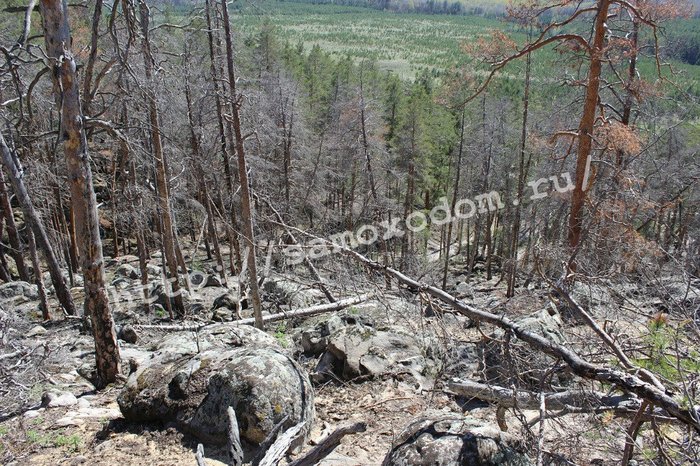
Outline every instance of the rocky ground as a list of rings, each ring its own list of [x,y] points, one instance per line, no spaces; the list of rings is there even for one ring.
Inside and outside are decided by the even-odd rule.
[[[521,346],[508,347],[513,358],[507,365],[501,359],[504,334],[474,324],[422,296],[400,289],[383,291],[350,264],[325,264],[322,271],[337,296],[352,296],[359,291],[373,293],[372,299],[337,312],[304,319],[293,319],[268,325],[266,334],[236,323],[236,311],[249,318],[251,310],[241,309],[236,284],[230,278],[228,289],[213,274],[207,261],[192,278],[187,325],[204,326],[195,331],[172,328],[183,323],[169,321],[158,284],[158,257],[150,265],[153,279],[149,293],[159,302],[148,312],[144,309],[136,257],[125,256],[109,262],[108,274],[124,369],[124,380],[98,393],[85,377],[93,367],[93,345],[80,320],[57,317],[49,322],[41,322],[35,286],[20,282],[0,285],[0,458],[1,464],[192,465],[197,444],[204,443],[207,465],[226,464],[223,406],[235,407],[247,460],[252,460],[260,450],[259,446],[279,425],[286,429],[307,419],[300,444],[288,460],[301,456],[338,427],[352,421],[366,423],[366,431],[348,436],[321,464],[340,465],[397,464],[450,464],[449,451],[456,451],[464,461],[470,449],[499,451],[499,464],[533,464],[538,425],[526,427],[539,413],[535,410],[507,410],[499,430],[495,407],[479,400],[459,398],[447,390],[447,382],[457,379],[484,381],[507,387],[527,386],[547,373],[552,386],[589,386],[574,379],[560,366],[552,372],[551,362]],[[520,289],[516,298],[505,300],[505,284],[484,278],[482,270],[468,279],[458,261],[450,273],[450,292],[476,306],[523,319],[523,324],[554,340],[572,345],[581,353],[600,360],[606,359],[588,328],[546,311],[552,307],[546,289]],[[550,464],[618,464],[629,419],[601,414],[571,414],[545,422],[545,452]],[[635,290],[622,290],[626,297],[613,296],[602,287],[582,287],[577,294],[619,340],[630,348],[648,332],[647,320],[667,299],[635,296]],[[263,295],[267,314],[303,308],[326,301],[301,269],[266,276]],[[699,290],[664,287],[665,293],[674,288],[674,299],[700,299]],[[80,301],[80,283],[72,291]],[[653,440],[642,435],[639,442],[650,444]],[[467,435],[480,439],[470,446]],[[410,443],[420,435],[422,445]]]

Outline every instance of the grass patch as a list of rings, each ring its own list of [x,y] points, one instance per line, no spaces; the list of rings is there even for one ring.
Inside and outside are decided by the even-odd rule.
[[[286,330],[286,326],[283,324],[279,324],[276,328],[274,335],[275,338],[278,342],[283,348],[288,348],[290,345],[287,335]]]

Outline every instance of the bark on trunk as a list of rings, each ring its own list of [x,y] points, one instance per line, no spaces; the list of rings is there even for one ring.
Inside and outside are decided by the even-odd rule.
[[[62,114],[60,133],[64,141],[64,149],[75,221],[76,238],[80,249],[80,259],[85,285],[85,314],[90,317],[96,350],[97,375],[96,386],[101,388],[116,380],[120,372],[120,358],[115,329],[105,288],[104,268],[96,199],[93,187],[91,167],[80,104],[76,63],[69,48],[71,41],[66,0],[41,0],[40,6],[43,23],[47,56],[52,60],[55,98]]]
[[[583,230],[584,208],[586,197],[590,183],[589,176],[592,145],[600,88],[600,82],[602,69],[606,30],[606,21],[611,0],[598,0],[598,11],[595,22],[593,45],[590,54],[590,64],[583,111],[578,130],[578,141],[576,167],[576,180],[572,200],[568,234],[569,246],[574,250],[579,247]],[[570,267],[575,270],[575,265],[572,261]]]
[[[230,90],[231,108],[231,117],[235,138],[235,146],[238,162],[238,170],[241,187],[241,218],[247,249],[247,262],[248,268],[250,293],[252,301],[256,327],[262,330],[263,326],[261,303],[257,279],[256,251],[251,204],[251,198],[246,163],[244,141],[241,129],[241,124],[239,110],[239,97],[236,91],[236,80],[233,62],[233,54],[232,37],[226,0],[221,0],[227,55],[227,64]]]
[[[162,143],[157,102],[152,86],[154,82],[152,78],[154,62],[150,46],[149,33],[149,19],[150,11],[145,1],[140,0],[140,11],[142,34],[142,46],[147,84],[146,91],[153,153],[155,161],[155,175],[158,194],[159,213],[161,217],[162,225],[161,233],[164,253],[173,297],[174,311],[180,317],[185,314],[185,308],[179,281],[178,264],[172,218],[169,201],[169,192],[166,161]]]

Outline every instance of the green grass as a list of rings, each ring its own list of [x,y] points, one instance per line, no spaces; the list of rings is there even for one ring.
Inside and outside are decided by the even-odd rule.
[[[274,335],[275,338],[278,342],[283,348],[288,348],[290,345],[287,335],[286,330],[286,325],[282,323],[282,324],[277,325]]]
[[[464,67],[474,70],[477,78],[483,79],[487,68],[472,63],[463,48],[463,44],[472,42],[496,29],[508,32],[517,42],[524,43],[526,36],[505,20],[470,15],[458,16],[387,12],[365,8],[326,4],[322,5],[288,2],[264,1],[253,6],[244,6],[239,2],[234,3],[234,22],[244,36],[254,35],[264,23],[271,25],[279,38],[292,44],[303,44],[308,51],[315,44],[337,57],[351,56],[356,62],[366,59],[376,61],[381,69],[392,71],[404,79],[411,79],[425,70],[437,74],[456,67]],[[533,55],[533,81],[555,91],[565,74],[572,75],[575,69],[562,66],[560,55],[550,48]],[[700,66],[692,66],[670,61],[678,74],[672,78],[683,89],[700,95]],[[501,80],[523,80],[522,63],[516,63],[501,71]],[[644,58],[640,64],[640,74],[648,80],[655,80],[656,70],[654,60]],[[682,30],[700,34],[700,20],[694,19],[677,23]],[[465,3],[506,3],[500,1],[490,2],[465,0]],[[667,67],[663,72],[670,77]],[[675,22],[668,27],[677,27]]]
[[[36,430],[30,429],[32,430],[27,430],[25,434],[27,442],[43,447],[48,447],[52,446],[57,447],[65,447],[71,452],[79,451],[83,443],[81,437],[77,434],[66,435],[63,431],[55,434],[46,433],[42,433]]]

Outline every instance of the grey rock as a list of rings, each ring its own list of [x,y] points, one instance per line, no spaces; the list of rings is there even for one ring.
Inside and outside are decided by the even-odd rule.
[[[383,461],[382,466],[449,466],[458,465],[481,466],[530,466],[535,465],[525,452],[523,443],[511,435],[500,431],[498,427],[458,415],[437,413],[432,415],[425,415],[409,424],[396,440],[393,447]]]
[[[438,372],[441,363],[433,355],[432,341],[428,339],[421,341],[415,334],[397,326],[391,326],[381,329],[377,329],[359,324],[344,327],[329,336],[326,350],[322,356],[316,369],[315,380],[320,381],[331,372],[337,377],[347,380],[362,376],[373,377],[391,374],[409,374],[422,385],[428,383],[432,376]]]
[[[139,279],[140,275],[139,271],[133,266],[130,264],[122,264],[116,269],[114,274],[115,276],[132,280]]]
[[[125,325],[119,329],[118,334],[118,338],[122,340],[127,343],[134,344],[138,341],[138,335],[135,329],[129,325]]]
[[[265,300],[289,306],[294,309],[298,309],[312,306],[323,300],[323,295],[317,290],[308,287],[298,283],[280,278],[274,278],[270,277],[263,283],[263,296]]]
[[[241,435],[251,455],[276,424],[287,417],[283,429],[289,428],[304,419],[312,420],[314,413],[312,388],[306,374],[292,359],[273,348],[261,347],[251,343],[250,347],[227,349],[217,346],[197,354],[182,354],[182,348],[176,348],[175,352],[157,351],[152,360],[143,364],[129,376],[126,386],[118,398],[120,410],[126,419],[132,421],[171,421],[204,441],[221,444],[226,442],[226,408],[231,405],[236,411]],[[310,428],[310,423],[300,441],[305,441]],[[248,337],[249,343],[256,338],[249,329]]]
[[[159,280],[162,274],[162,268],[153,264],[148,264],[146,265],[146,269],[148,273],[149,281]]]
[[[64,407],[75,406],[78,402],[77,398],[73,394],[69,392],[50,391],[42,394],[42,406],[49,408]]]
[[[119,277],[112,280],[111,285],[112,286],[118,290],[122,290],[129,287],[131,284],[130,280],[126,278],[120,277]]]
[[[220,277],[215,275],[209,275],[208,274],[204,283],[204,287],[223,287],[223,283]]]
[[[199,287],[201,284],[202,286],[205,281],[207,276],[203,273],[202,273],[198,271],[191,274],[190,274],[189,278],[191,285]]]
[[[24,336],[27,338],[29,338],[37,336],[46,334],[47,332],[46,328],[40,325],[37,325],[30,329]]]
[[[227,292],[217,297],[213,302],[212,309],[213,310],[224,308],[236,311],[239,305],[239,300],[238,296],[231,292]]]
[[[513,385],[525,388],[535,388],[540,386],[541,377],[552,367],[553,361],[549,357],[538,350],[533,349],[530,345],[514,337],[510,338],[503,329],[497,329],[488,336],[491,337],[480,345],[481,359],[483,364],[481,368],[488,382],[497,385],[508,387]],[[551,341],[558,344],[565,344],[565,338],[562,332],[563,326],[561,317],[550,308],[542,310],[519,319],[515,321],[520,328],[542,336]],[[568,382],[570,375],[566,374],[554,374],[552,380],[562,385]]]
[[[195,334],[188,332],[178,332],[168,335],[157,344],[154,358],[158,358],[165,354],[181,356],[193,355],[200,351],[204,351],[215,348],[230,349],[242,347],[261,347],[281,349],[275,338],[250,326],[242,326],[232,323],[222,323],[207,326]]]
[[[455,290],[456,294],[461,297],[468,296],[472,296],[472,290],[468,283],[464,282],[461,282],[456,285]]]
[[[334,315],[327,319],[314,325],[313,327],[302,330],[298,339],[303,351],[305,355],[319,355],[325,351],[328,345],[330,335],[347,326],[356,325],[363,325],[369,327],[375,326],[371,319],[366,316],[343,314]]]
[[[225,308],[220,308],[214,310],[212,314],[211,320],[218,322],[230,322],[236,320],[235,312],[229,309]]]
[[[15,304],[18,304],[39,299],[37,286],[23,281],[13,281],[15,282],[10,282],[0,285],[0,301],[11,301]]]
[[[174,300],[174,296],[168,296],[169,293],[166,293],[162,283],[157,283],[151,286],[150,295],[151,302],[161,305],[163,308],[167,308],[166,304],[169,298],[171,306],[175,306]],[[185,289],[181,287],[179,291],[180,295],[181,295],[186,309],[190,307],[190,298],[188,293]]]
[[[474,343],[459,341],[457,340],[445,345],[444,353],[445,367],[444,374],[448,376],[470,377],[475,376],[479,372],[480,359],[479,346]]]

